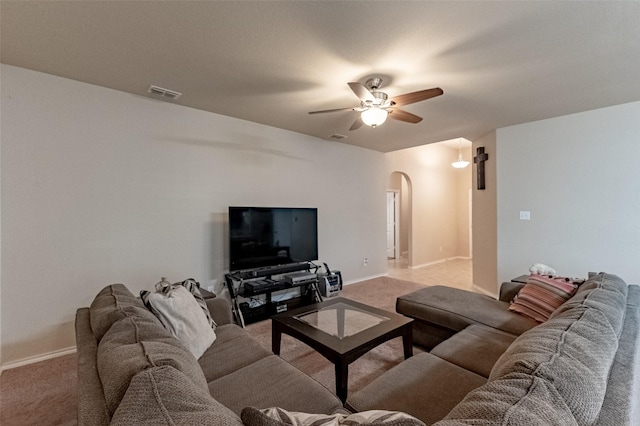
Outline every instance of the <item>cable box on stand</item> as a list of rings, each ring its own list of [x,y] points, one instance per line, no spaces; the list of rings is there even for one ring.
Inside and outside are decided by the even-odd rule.
[[[247,282],[244,283],[244,295],[253,295],[262,294],[266,291],[276,291],[287,288],[286,283],[281,282],[272,280],[259,280]]]
[[[316,282],[318,278],[317,274],[309,271],[304,272],[300,272],[285,274],[284,276],[284,280],[291,285],[301,285],[307,283]]]

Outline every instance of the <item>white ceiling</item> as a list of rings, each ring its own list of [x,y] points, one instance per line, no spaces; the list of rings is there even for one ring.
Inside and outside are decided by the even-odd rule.
[[[32,2],[0,1],[1,61],[5,63],[144,96],[150,84],[184,93],[175,103],[327,139],[335,133],[348,136],[343,142],[384,152],[461,137],[473,140],[497,128],[623,103],[640,100],[640,2],[557,2],[281,1],[190,2],[176,1],[78,2],[56,1]],[[440,86],[445,95],[403,108],[424,118],[418,125],[391,120],[375,129],[365,126],[349,132],[357,113],[352,111],[308,116],[307,111],[356,106],[359,102],[346,83],[350,81],[364,82],[369,76],[382,76],[389,96]]]

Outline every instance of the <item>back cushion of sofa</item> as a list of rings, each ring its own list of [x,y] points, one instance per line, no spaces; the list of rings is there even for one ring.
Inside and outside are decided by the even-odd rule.
[[[90,307],[90,318],[91,328],[97,340],[101,340],[104,335],[114,322],[131,315],[144,315],[144,311],[148,312],[140,300],[135,297],[123,284],[113,284],[105,287],[95,297]]]
[[[211,397],[208,391],[198,388],[182,373],[168,366],[150,368],[139,373],[133,378],[121,403],[112,418],[111,425],[115,426],[144,425],[198,425],[243,426],[242,422],[237,415]]]
[[[131,378],[142,370],[156,366],[169,365],[180,371],[192,381],[195,386],[208,391],[206,379],[197,361],[190,352],[181,345],[152,315],[152,318],[140,317],[130,317],[124,318],[114,323],[104,336],[98,345],[97,364],[98,371],[103,387],[108,410],[112,416],[128,388]]]
[[[640,285],[629,285],[628,292],[627,306],[623,329],[620,335],[618,351],[614,360],[609,376],[607,392],[597,425],[605,426],[631,425],[640,423],[640,293]]]
[[[603,312],[584,306],[579,306],[557,315],[552,319],[520,336],[500,358],[491,372],[489,380],[493,381],[515,373],[530,375],[546,381],[554,386],[579,423],[589,424],[596,420],[605,395],[608,374],[616,352],[618,343],[617,336]]]
[[[606,317],[618,336],[620,335],[623,323],[628,291],[628,286],[623,280],[616,276],[611,274],[602,273],[593,277],[580,286],[575,295],[554,312],[551,316],[551,319],[563,312],[579,306],[586,306],[601,311]]]
[[[558,425],[574,426],[578,424],[571,411],[553,385],[544,379],[522,373],[511,373],[496,380],[491,381],[472,391],[448,413],[444,419],[434,424],[438,426],[451,426],[475,424],[480,425]]]

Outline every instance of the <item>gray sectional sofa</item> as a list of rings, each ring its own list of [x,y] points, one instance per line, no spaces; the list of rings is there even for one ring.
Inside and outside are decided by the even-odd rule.
[[[404,411],[430,424],[445,425],[640,425],[640,286],[629,286],[616,276],[602,273],[592,277],[579,287],[576,293],[553,313],[549,320],[540,325],[520,315],[507,311],[508,301],[518,290],[521,284],[508,283],[503,286],[501,300],[496,300],[474,293],[442,287],[427,288],[397,299],[397,311],[415,318],[414,341],[431,348],[430,352],[416,355],[386,372],[347,400],[348,407],[354,410],[382,409]]]
[[[434,288],[398,299],[398,310],[420,317],[417,343],[435,343],[430,352],[419,353],[384,373],[368,385],[348,397],[347,408],[351,411],[384,410],[408,412],[430,425],[640,425],[640,286],[628,286],[616,276],[601,273],[589,280],[543,324],[529,323],[518,315],[504,312],[508,303],[452,289]],[[229,305],[219,297],[205,300],[217,325],[215,342],[197,361],[122,284],[107,286],[98,294],[90,307],[77,310],[76,325],[79,371],[79,425],[137,425],[180,424],[243,425],[239,415],[244,407],[280,407],[290,411],[313,413],[348,413],[334,394],[259,344],[242,329],[232,323]],[[504,285],[505,300],[519,290],[513,283]],[[436,332],[425,341],[419,338],[429,326]]]
[[[78,380],[79,384],[78,425],[150,425],[169,424],[243,425],[239,415],[244,407],[251,406],[261,408],[277,406],[287,410],[329,414],[345,412],[339,399],[322,385],[295,368],[263,346],[232,322],[229,304],[222,298],[206,298],[207,307],[217,324],[215,341],[200,359],[196,359],[123,284],[106,286],[96,297],[90,307],[78,309],[76,316],[76,334],[78,353]]]

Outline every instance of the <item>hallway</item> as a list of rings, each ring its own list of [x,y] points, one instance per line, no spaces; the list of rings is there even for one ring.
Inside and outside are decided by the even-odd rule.
[[[457,258],[414,269],[408,269],[408,260],[404,257],[397,259],[392,259],[388,261],[388,276],[395,278],[415,282],[429,286],[438,285],[443,285],[472,291],[472,260]]]

